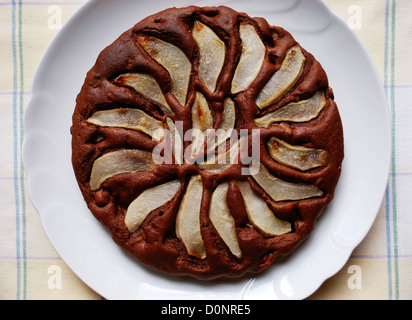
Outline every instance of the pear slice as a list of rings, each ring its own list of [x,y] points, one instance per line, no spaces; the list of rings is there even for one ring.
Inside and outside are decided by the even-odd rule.
[[[182,136],[175,124],[175,123],[171,118],[167,118],[166,121],[169,128],[172,139],[171,138],[172,147],[171,149],[175,158],[176,164],[183,164],[183,148],[184,148]]]
[[[217,81],[223,67],[225,61],[226,49],[225,43],[215,34],[213,30],[204,24],[195,20],[192,32],[193,37],[197,43],[200,55],[199,70],[199,76],[202,82],[205,84],[209,91],[213,93],[215,90]]]
[[[138,36],[138,41],[150,56],[168,71],[172,80],[172,94],[174,95],[181,105],[185,105],[192,67],[191,63],[184,52],[176,46],[162,40],[153,37],[143,36]]]
[[[241,91],[246,90],[255,79],[260,71],[266,54],[266,48],[253,26],[248,24],[241,24],[239,30],[240,37],[242,42],[242,51],[241,56],[232,81],[232,93],[235,94]]]
[[[180,206],[176,220],[176,235],[183,243],[189,255],[195,256],[200,259],[206,259],[206,250],[201,233],[200,222],[200,213],[203,190],[203,183],[200,175],[198,176],[193,176],[190,180],[187,189]]]
[[[207,101],[203,94],[197,91],[195,102],[193,106],[191,111],[192,117],[192,127],[201,130],[199,131],[204,131],[208,129],[213,129],[213,124],[214,120],[210,109]]]
[[[272,210],[268,207],[267,203],[256,193],[253,190],[250,185],[248,181],[237,181],[236,185],[240,191],[244,201],[248,217],[252,224],[266,237],[270,237],[277,236],[291,232],[291,225],[288,221],[282,220],[276,217]]]
[[[174,180],[151,188],[146,190],[139,195],[129,206],[126,212],[125,223],[130,233],[132,233],[138,230],[143,222],[150,213],[156,209],[160,207],[172,199],[177,193],[181,186],[181,182],[178,180]]]
[[[267,144],[269,152],[272,158],[276,161],[287,166],[303,171],[306,171],[315,168],[320,167],[325,165],[328,157],[328,152],[322,149],[308,148],[301,146],[294,146],[287,143],[275,137],[272,137]]]
[[[242,258],[242,253],[239,245],[236,233],[235,225],[235,221],[230,212],[230,210],[227,204],[226,199],[229,185],[228,182],[223,182],[217,187],[213,193],[211,198],[211,202],[209,210],[209,216],[213,225],[222,239],[228,247],[232,254],[238,258]]]
[[[264,87],[256,99],[256,103],[259,108],[263,109],[274,103],[290,89],[294,86],[299,79],[302,73],[306,58],[299,47],[295,46],[288,51],[284,60],[280,68],[271,78]]]
[[[209,157],[208,157],[206,161],[198,164],[198,167],[202,170],[215,174],[220,173],[228,169],[239,162],[238,158],[239,156],[241,146],[246,137],[242,137],[235,143],[231,143],[230,149],[224,152],[219,151],[217,155],[213,156],[213,154]]]
[[[158,166],[153,161],[151,152],[140,150],[128,150],[125,149],[121,150],[110,152],[103,155],[94,162],[90,179],[90,186],[93,191],[98,190],[103,182],[109,178],[119,174],[149,171],[154,169]]]
[[[159,141],[163,138],[163,136],[159,136],[158,132],[162,132],[163,126],[162,122],[150,116],[140,109],[118,108],[118,109],[99,111],[94,113],[87,121],[96,125],[104,127],[119,127],[139,131],[144,133]]]
[[[234,103],[232,99],[228,98],[226,98],[224,102],[224,107],[222,120],[218,128],[222,130],[226,133],[218,140],[218,144],[225,141],[230,137],[235,126],[236,118],[235,104]]]
[[[233,132],[235,125],[236,120],[236,116],[235,105],[232,99],[226,98],[224,102],[224,108],[222,118],[218,128],[216,131],[215,135],[212,140],[208,143],[208,152],[212,151],[217,147],[230,138]]]
[[[314,96],[307,100],[302,101],[295,103],[290,103],[260,118],[255,119],[255,123],[260,127],[266,127],[275,122],[289,121],[290,122],[305,122],[309,121],[318,117],[320,113],[326,105],[326,101],[325,96],[323,92],[317,92]]]
[[[125,86],[129,87],[133,89],[147,99],[153,102],[158,105],[168,114],[174,114],[171,107],[167,102],[163,93],[158,83],[154,77],[150,75],[141,73],[126,73],[117,77],[114,81],[119,84]]]
[[[199,154],[204,143],[207,129],[213,129],[213,124],[214,120],[210,109],[206,99],[202,93],[198,92],[196,94],[196,98],[191,110],[192,123],[192,127],[194,135],[194,140],[192,144],[192,158]]]
[[[275,201],[301,200],[315,197],[319,197],[323,195],[323,193],[320,189],[313,185],[307,184],[297,184],[284,181],[273,176],[263,164],[260,164],[260,169],[258,173],[252,176],[254,179],[267,194]]]

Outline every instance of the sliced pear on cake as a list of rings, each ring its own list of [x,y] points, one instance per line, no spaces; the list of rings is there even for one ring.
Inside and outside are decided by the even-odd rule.
[[[175,123],[171,118],[167,118],[166,120],[171,136],[171,142],[172,144],[171,149],[173,154],[175,158],[176,164],[183,164],[184,160],[183,150],[184,148],[183,140],[182,135]]]
[[[207,101],[203,94],[197,91],[195,102],[193,106],[191,111],[192,117],[192,127],[201,130],[199,131],[204,131],[208,129],[213,129],[213,117]]]
[[[126,73],[117,77],[114,81],[115,83],[132,88],[133,89],[140,94],[145,98],[161,107],[167,114],[174,114],[172,109],[167,102],[163,93],[158,83],[154,77],[150,75],[142,73]]]
[[[327,163],[328,152],[322,149],[308,148],[301,146],[297,146],[291,145],[273,136],[267,143],[269,153],[274,160],[280,163],[285,165],[302,171],[306,171],[315,168],[323,166]]]
[[[243,198],[247,213],[249,219],[254,226],[266,237],[272,237],[277,236],[291,232],[291,225],[288,221],[282,220],[276,217],[272,210],[268,207],[267,203],[255,192],[253,190],[250,185],[248,181],[237,181],[236,185],[240,191]]]
[[[236,142],[231,142],[230,148],[222,153],[219,149],[217,154],[214,153],[210,154],[206,161],[198,164],[198,167],[203,170],[215,174],[220,173],[228,169],[234,165],[239,163],[239,156],[241,145],[245,141],[246,137],[242,137]]]
[[[219,125],[218,129],[222,130],[223,134],[222,135],[218,141],[218,145],[219,144],[225,141],[230,137],[235,126],[236,118],[236,114],[235,105],[232,99],[228,98],[226,98],[224,102],[224,106],[222,119],[220,124]]]
[[[138,41],[150,56],[167,70],[171,76],[172,84],[172,88],[171,93],[174,95],[181,105],[185,105],[192,67],[192,65],[185,53],[178,47],[169,43],[154,37],[142,36],[137,37]]]
[[[87,121],[96,125],[104,127],[116,127],[129,129],[139,131],[144,133],[157,140],[161,140],[164,136],[159,134],[164,128],[162,122],[150,116],[142,110],[138,109],[122,108],[107,110],[95,112]]]
[[[156,209],[162,206],[173,198],[179,190],[181,186],[181,182],[178,180],[174,180],[148,189],[141,193],[129,206],[126,212],[125,223],[130,233],[132,233],[139,229],[141,225],[149,214]]]
[[[195,157],[199,154],[201,150],[204,145],[208,129],[213,129],[214,118],[210,109],[207,101],[202,93],[197,92],[195,101],[191,109],[192,127],[192,131],[193,135],[192,140],[192,151],[191,156]]]
[[[284,181],[272,175],[264,165],[260,163],[260,169],[258,173],[253,176],[253,178],[264,191],[275,201],[282,201],[299,200],[323,196],[323,192],[317,187],[311,184],[295,183]]]
[[[214,135],[208,136],[207,147],[207,157],[204,162],[199,161],[198,165],[201,169],[213,173],[219,173],[229,168],[234,164],[238,163],[237,160],[240,149],[240,144],[243,139],[239,139],[239,141],[232,144],[228,150],[221,150],[227,140],[232,137],[234,130],[236,119],[236,115],[235,106],[233,100],[227,97],[224,102],[224,106],[223,115],[219,126]],[[216,147],[218,152],[216,155]]]
[[[236,233],[235,222],[234,218],[231,214],[228,206],[226,200],[229,185],[228,182],[220,183],[213,193],[211,198],[211,202],[209,210],[209,216],[212,223],[219,235],[228,247],[232,254],[238,258],[242,258],[242,253],[239,245]]]
[[[239,28],[239,32],[242,45],[242,52],[232,82],[232,86],[231,90],[233,94],[246,90],[256,78],[261,69],[266,53],[266,48],[253,25],[247,24],[241,24]]]
[[[236,118],[236,114],[235,105],[232,99],[226,98],[224,102],[222,118],[217,130],[216,130],[215,134],[212,138],[208,143],[208,152],[212,152],[215,148],[219,146],[231,137],[235,126]]]
[[[268,107],[279,99],[296,84],[302,74],[306,58],[299,47],[295,46],[288,51],[284,60],[279,70],[276,71],[263,88],[256,100],[257,106],[261,109]]]
[[[200,223],[200,214],[203,191],[203,184],[201,176],[193,176],[190,180],[185,194],[180,205],[176,220],[176,235],[183,243],[189,255],[195,256],[200,259],[206,259],[206,251],[201,232]]]
[[[90,179],[90,186],[93,191],[98,190],[103,182],[109,178],[120,174],[142,172],[149,171],[154,169],[158,166],[153,161],[151,152],[140,150],[129,150],[123,149],[116,151],[110,152],[103,155],[94,162]]]
[[[260,118],[255,119],[255,123],[260,127],[266,127],[273,123],[285,121],[290,122],[307,122],[316,118],[320,113],[326,105],[326,101],[324,93],[320,91],[315,94],[314,96],[307,100],[305,100],[295,103],[290,103]]]
[[[215,33],[212,29],[199,21],[195,21],[192,33],[193,37],[197,43],[199,50],[200,57],[199,66],[199,77],[206,86],[210,92],[214,92],[216,88],[216,84],[224,64],[226,53],[226,48],[225,44]]]

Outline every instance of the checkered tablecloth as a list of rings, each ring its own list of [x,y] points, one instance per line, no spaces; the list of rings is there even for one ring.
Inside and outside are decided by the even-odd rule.
[[[83,283],[67,266],[55,251],[44,233],[39,217],[27,193],[27,179],[21,159],[21,148],[24,135],[23,116],[36,67],[48,44],[69,17],[83,4],[85,0],[0,0],[0,184],[0,300],[77,299],[93,300],[102,298]],[[366,46],[381,76],[391,112],[393,149],[392,154],[392,166],[385,195],[375,223],[365,239],[354,251],[347,263],[337,274],[325,282],[309,299],[376,299],[391,300],[412,298],[412,146],[412,59],[408,56],[412,51],[412,0],[326,0],[332,9],[347,22],[350,28],[354,29]]]

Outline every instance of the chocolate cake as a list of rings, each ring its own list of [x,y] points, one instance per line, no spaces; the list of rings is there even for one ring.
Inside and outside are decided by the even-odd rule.
[[[269,267],[277,257],[290,254],[313,230],[317,220],[332,199],[340,175],[344,151],[341,119],[325,71],[315,57],[299,45],[289,32],[280,27],[272,26],[262,18],[254,18],[226,7],[191,7],[171,8],[148,17],[138,23],[101,52],[87,76],[77,99],[72,128],[72,162],[77,181],[90,211],[110,232],[114,241],[144,265],[172,275],[184,275],[203,280],[240,277],[248,273],[256,274]]]

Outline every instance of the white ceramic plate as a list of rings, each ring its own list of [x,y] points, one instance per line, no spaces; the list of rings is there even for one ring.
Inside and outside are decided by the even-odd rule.
[[[322,283],[341,269],[354,249],[367,234],[378,212],[384,193],[389,172],[391,143],[389,113],[379,76],[365,49],[354,33],[320,0],[239,0],[199,1],[174,0],[172,6],[181,7],[192,4],[201,6],[223,4],[256,17],[265,17],[270,24],[284,27],[310,52],[314,54],[326,70],[338,104],[344,127],[346,157],[334,200],[320,220],[313,234],[295,253],[256,278],[205,283],[198,281],[172,278],[146,269],[132,259],[112,241],[110,236],[88,210],[77,185],[71,165],[71,143],[70,126],[76,98],[88,70],[92,67],[99,52],[141,19],[170,6],[170,1],[116,0],[90,0],[82,6],[65,25],[49,46],[38,68],[32,87],[32,95],[25,114],[25,136],[23,148],[23,159],[28,177],[28,189],[33,203],[40,215],[45,230],[53,246],[72,270],[90,287],[107,299],[303,299],[315,292]]]

